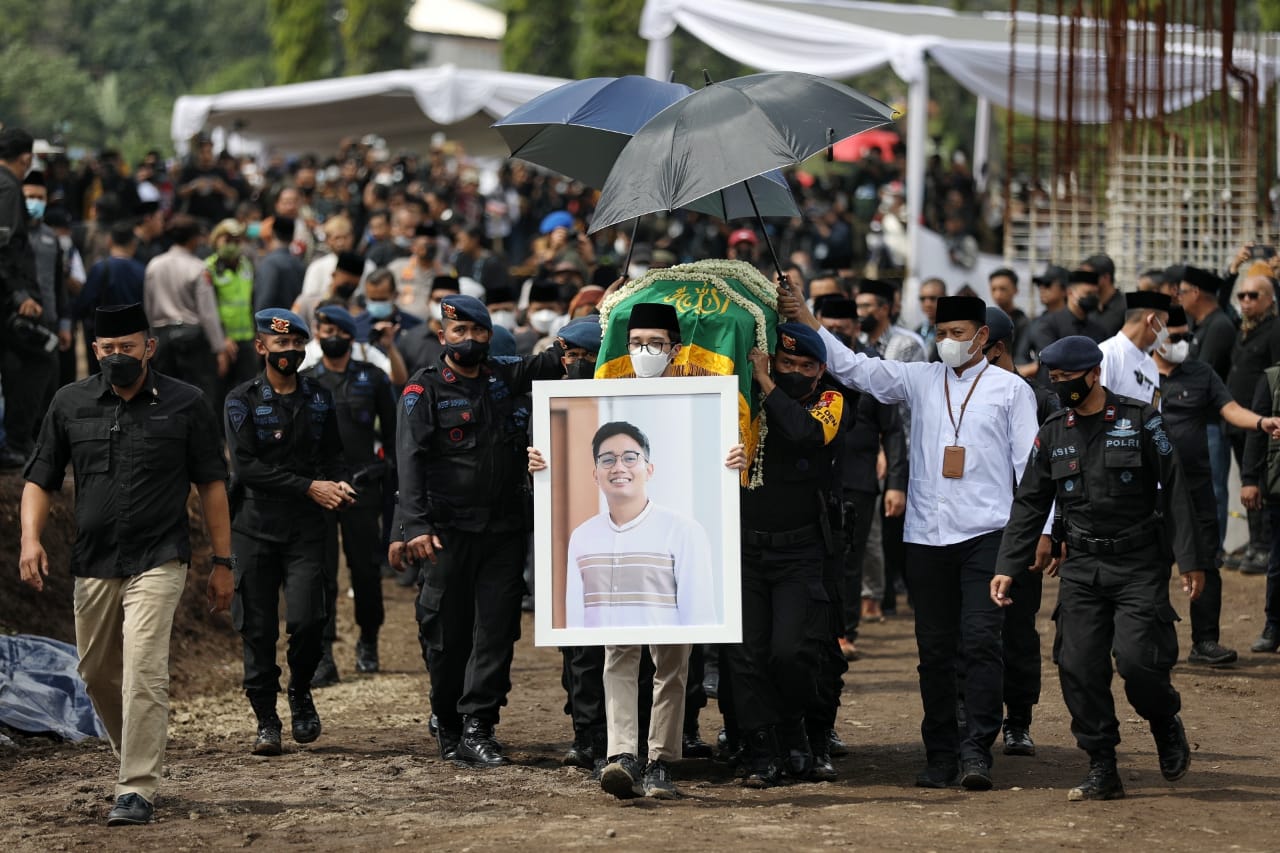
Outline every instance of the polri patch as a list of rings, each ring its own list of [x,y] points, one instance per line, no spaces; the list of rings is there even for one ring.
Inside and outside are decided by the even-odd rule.
[[[226,400],[226,411],[227,417],[234,431],[238,433],[249,414],[248,406],[241,400],[236,398]]]

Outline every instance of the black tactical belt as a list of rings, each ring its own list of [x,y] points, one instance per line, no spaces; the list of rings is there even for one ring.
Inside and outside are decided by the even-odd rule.
[[[804,543],[819,543],[823,541],[823,533],[819,524],[812,524],[804,527],[786,531],[772,532],[749,530],[743,530],[741,535],[742,543],[750,546],[779,548]]]
[[[1122,555],[1158,542],[1158,531],[1156,527],[1151,526],[1123,537],[1113,538],[1102,538],[1090,536],[1069,530],[1066,535],[1066,541],[1070,549],[1077,549],[1093,555]]]

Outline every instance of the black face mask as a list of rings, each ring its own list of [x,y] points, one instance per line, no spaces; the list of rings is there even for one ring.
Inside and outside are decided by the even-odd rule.
[[[113,387],[126,388],[131,386],[141,378],[144,368],[144,362],[138,358],[121,353],[116,353],[99,360],[100,367],[104,377]]]
[[[488,342],[481,342],[470,339],[455,344],[451,343],[445,344],[446,355],[459,366],[472,367],[480,364],[488,355],[490,346]]]
[[[1095,311],[1099,307],[1100,301],[1098,296],[1090,294],[1082,297],[1077,300],[1077,304],[1080,309],[1087,313]]]
[[[305,358],[305,353],[300,350],[289,350],[280,352],[269,352],[266,357],[266,362],[270,367],[283,376],[291,376],[296,374],[302,362]]]
[[[1052,390],[1058,397],[1061,404],[1065,407],[1074,408],[1082,404],[1094,387],[1088,383],[1086,376],[1082,375],[1073,379],[1055,382],[1051,383]]]
[[[568,364],[566,368],[566,377],[570,379],[588,379],[593,378],[596,366],[594,363],[579,359],[578,361]]]
[[[356,285],[352,284],[335,288],[334,294],[345,301],[349,301],[353,295],[356,289]]]
[[[817,379],[806,376],[798,372],[774,372],[773,379],[778,388],[793,399],[802,399],[810,394],[815,388]]]
[[[341,358],[349,353],[353,343],[351,338],[346,338],[339,336],[334,336],[320,339],[320,345],[323,355],[329,358]]]
[[[879,324],[878,318],[874,315],[867,315],[859,318],[859,324],[861,331],[868,334],[876,330]]]

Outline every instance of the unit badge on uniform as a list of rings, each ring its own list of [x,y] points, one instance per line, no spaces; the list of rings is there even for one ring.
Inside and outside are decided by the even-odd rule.
[[[418,384],[405,385],[402,398],[406,414],[411,414],[415,405],[424,391],[424,387]]]
[[[274,334],[290,334],[290,322],[286,319],[278,317],[271,318],[271,329]]]

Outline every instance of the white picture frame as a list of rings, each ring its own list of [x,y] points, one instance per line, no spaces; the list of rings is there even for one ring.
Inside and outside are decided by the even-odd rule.
[[[533,383],[533,439],[548,467],[534,474],[535,636],[536,646],[574,646],[718,643],[739,643],[742,639],[740,554],[739,473],[724,466],[730,448],[738,442],[738,380],[731,376],[542,381]],[[698,611],[709,619],[695,624],[571,624],[571,609],[565,597],[569,586],[568,543],[575,529],[608,508],[592,476],[596,464],[590,449],[597,427],[616,420],[632,424],[650,440],[653,474],[645,486],[652,506],[666,508],[702,528],[711,552],[710,583],[713,612]],[[640,611],[620,606],[605,613],[598,599],[584,621],[630,622]],[[680,614],[689,613],[682,602]]]

